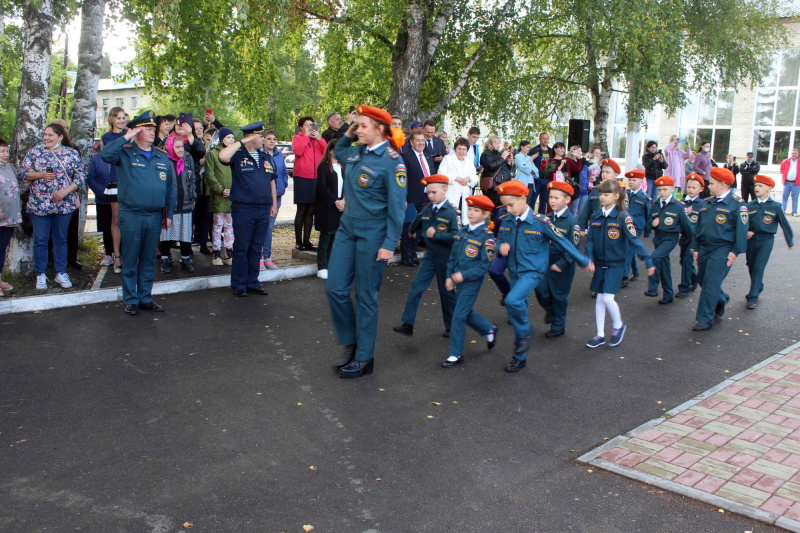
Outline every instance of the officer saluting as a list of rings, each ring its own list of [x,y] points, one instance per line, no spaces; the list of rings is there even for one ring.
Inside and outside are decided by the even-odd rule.
[[[729,297],[722,289],[722,284],[737,256],[746,252],[748,224],[748,208],[742,199],[731,193],[735,178],[730,170],[713,166],[710,172],[708,188],[711,195],[700,209],[691,248],[698,265],[698,281],[702,288],[696,315],[695,331],[703,331],[711,329],[714,318],[723,317]]]
[[[126,314],[137,315],[140,309],[161,312],[165,308],[153,302],[151,292],[155,274],[156,260],[155,251],[157,247],[162,227],[168,229],[176,206],[175,179],[173,167],[166,153],[153,146],[156,128],[154,112],[148,110],[127,123],[127,131],[124,136],[107,145],[100,154],[102,160],[117,167],[119,211],[119,224],[121,232],[122,276],[123,300]]]
[[[242,127],[243,139],[224,148],[218,154],[220,162],[231,167],[232,183],[229,198],[232,203],[231,214],[234,234],[233,261],[231,272],[231,285],[234,295],[244,297],[251,293],[267,296],[267,290],[262,288],[258,278],[262,247],[267,235],[270,216],[277,216],[276,172],[271,163],[271,159],[263,149],[263,136],[265,132],[263,120]]]

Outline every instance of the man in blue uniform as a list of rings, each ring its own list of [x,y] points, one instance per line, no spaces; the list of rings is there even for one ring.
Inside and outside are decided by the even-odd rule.
[[[121,235],[122,276],[123,301],[126,315],[137,315],[140,310],[163,312],[164,308],[153,301],[151,293],[155,274],[156,260],[155,252],[159,241],[161,228],[168,229],[176,206],[176,185],[174,168],[166,153],[154,147],[156,127],[154,113],[148,110],[127,123],[127,130],[124,136],[109,144],[101,151],[100,156],[105,162],[117,166],[118,196],[120,209],[119,220]]]
[[[526,356],[531,343],[532,331],[528,318],[528,296],[539,284],[543,275],[549,266],[549,247],[553,245],[557,246],[570,255],[583,267],[587,267],[590,262],[589,257],[582,255],[572,243],[544,216],[533,212],[527,204],[528,188],[518,180],[511,180],[495,187],[502,203],[508,210],[509,216],[505,218],[499,230],[498,241],[500,255],[509,257],[508,267],[511,278],[511,289],[505,300],[507,312],[515,333],[515,352],[511,361],[505,368],[506,372],[517,372],[526,366]]]
[[[691,238],[694,230],[682,204],[673,198],[674,186],[674,179],[668,175],[656,179],[654,183],[657,190],[657,195],[651,204],[648,228],[652,227],[655,232],[653,243],[655,248],[651,256],[653,264],[656,268],[656,273],[648,277],[648,289],[644,295],[657,298],[659,281],[663,289],[663,295],[658,304],[668,304],[673,301],[674,293],[672,282],[670,254],[678,244],[679,238]]]
[[[692,239],[691,235],[682,235],[679,241],[680,251],[681,279],[676,297],[680,298],[684,298],[688,296],[690,292],[696,290],[697,284],[697,272],[693,255],[690,251],[691,243]],[[699,215],[699,211],[703,205],[703,201],[699,194],[705,189],[705,183],[702,177],[697,174],[693,173],[686,176],[686,195],[682,202],[685,208],[686,213],[692,225],[693,233],[695,230]]]
[[[648,222],[650,215],[650,200],[641,189],[642,181],[645,177],[645,170],[635,169],[625,173],[628,183],[626,194],[627,201],[626,203],[629,216],[633,219],[633,223],[638,235],[649,236]],[[627,287],[629,281],[633,281],[637,279],[639,274],[639,270],[633,249],[634,248],[629,246],[627,264],[621,287]]]
[[[414,235],[421,234],[426,244],[426,251],[410,289],[399,326],[393,328],[396,332],[409,336],[413,335],[413,328],[422,295],[429,287],[434,276],[436,276],[445,330],[443,336],[449,337],[450,333],[453,310],[455,306],[455,293],[447,290],[445,285],[447,265],[455,235],[459,228],[459,211],[449,203],[446,197],[449,180],[445,175],[435,174],[421,180],[421,185],[426,188],[430,203],[425,204],[408,229],[408,232]]]
[[[708,188],[710,195],[700,210],[692,245],[693,254],[698,265],[698,281],[702,288],[696,315],[695,331],[704,331],[712,328],[714,318],[721,318],[724,314],[729,297],[722,289],[722,284],[738,255],[746,252],[748,224],[748,209],[742,199],[732,193],[732,187],[735,181],[734,176],[730,170],[718,167],[712,167]]]
[[[257,121],[241,128],[243,139],[224,148],[218,154],[220,162],[231,167],[232,184],[229,197],[232,203],[231,212],[234,235],[233,256],[233,263],[231,271],[231,287],[234,295],[244,297],[251,293],[267,296],[269,292],[262,287],[258,279],[261,251],[267,235],[270,218],[277,215],[276,169],[272,167],[271,159],[263,148],[263,136],[265,132],[263,121]]]
[[[764,273],[773,247],[775,235],[779,224],[782,229],[789,249],[793,249],[793,233],[780,203],[770,198],[770,193],[775,184],[772,178],[762,175],[756,175],[754,179],[754,189],[756,198],[747,204],[748,208],[749,226],[746,256],[747,264],[751,279],[751,284],[749,292],[746,297],[747,303],[747,309],[756,309],[758,298],[764,287],[763,282]]]

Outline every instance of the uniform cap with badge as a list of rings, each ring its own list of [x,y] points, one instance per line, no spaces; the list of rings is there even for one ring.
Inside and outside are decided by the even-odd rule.
[[[529,192],[528,188],[519,180],[511,180],[496,186],[496,190],[499,195],[526,197],[528,196]]]
[[[728,169],[720,167],[711,167],[710,172],[711,178],[724,183],[731,185],[735,184],[735,178],[732,172]]]
[[[552,181],[547,184],[547,189],[550,190],[556,189],[566,193],[571,197],[574,196],[574,188],[569,184],[565,182],[559,181]]]
[[[492,200],[488,197],[484,195],[473,195],[466,198],[466,202],[468,206],[475,207],[490,212],[494,210],[495,206]]]
[[[609,158],[605,158],[600,162],[600,166],[608,166],[612,168],[616,174],[620,174],[621,170],[619,166],[613,159]]]
[[[641,179],[645,178],[645,171],[640,169],[634,169],[625,173],[625,177],[629,179],[633,178],[637,178]]]
[[[703,178],[699,175],[695,173],[692,173],[687,176],[686,177],[686,181],[693,180],[697,181],[703,189],[705,186],[705,182]]]
[[[775,184],[774,180],[769,176],[757,174],[754,178],[754,183],[760,183],[774,189]]]
[[[655,180],[655,185],[656,187],[667,186],[674,186],[675,182],[673,178],[669,176],[664,176],[660,177]]]
[[[245,135],[254,133],[259,134],[263,134],[267,133],[264,127],[264,121],[256,121],[239,128]]]
[[[126,125],[126,129],[131,129],[139,127],[156,127],[155,118],[155,113],[151,110],[147,110],[142,113],[138,116],[129,121]]]
[[[423,178],[420,182],[422,186],[426,186],[434,183],[438,183],[446,185],[450,184],[449,183],[449,178],[441,174],[434,174],[430,176]]]
[[[375,107],[363,105],[358,105],[355,112],[360,115],[367,116],[380,123],[390,127],[390,135],[383,135],[390,143],[395,150],[401,150],[405,142],[405,135],[402,129],[391,127],[392,115],[383,109]]]

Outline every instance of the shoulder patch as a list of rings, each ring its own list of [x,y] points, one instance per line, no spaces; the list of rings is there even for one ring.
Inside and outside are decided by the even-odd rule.
[[[154,146],[155,149],[165,154],[167,154],[167,151],[164,149],[160,147],[156,147]]]
[[[123,144],[122,148],[132,148],[132,144]]]
[[[393,148],[389,147],[387,147],[386,152],[391,158],[395,159],[400,157],[400,153],[399,155]]]
[[[632,216],[626,215],[624,222],[627,224],[632,224],[633,222]]]

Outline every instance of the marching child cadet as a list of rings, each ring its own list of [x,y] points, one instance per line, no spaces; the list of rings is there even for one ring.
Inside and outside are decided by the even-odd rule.
[[[595,184],[595,186],[590,193],[587,201],[579,215],[578,219],[581,228],[585,230],[593,213],[600,209],[599,198],[599,184]],[[618,164],[613,159],[607,158],[600,162],[601,171],[600,176],[601,182],[611,179],[617,180],[621,170]]]
[[[487,347],[490,351],[495,345],[498,328],[473,309],[481,288],[485,275],[495,257],[495,236],[486,226],[485,221],[496,207],[489,197],[482,195],[474,195],[466,198],[468,224],[464,225],[455,237],[447,265],[447,273],[446,288],[456,299],[450,339],[449,357],[441,365],[446,368],[457,366],[464,362],[464,346],[467,324],[487,339]]]
[[[421,230],[426,246],[426,252],[418,269],[410,290],[399,326],[393,328],[396,332],[409,336],[413,336],[413,328],[422,294],[427,290],[434,276],[436,277],[440,298],[445,330],[443,336],[448,337],[450,333],[453,309],[455,305],[455,294],[445,287],[447,265],[455,235],[459,229],[459,212],[446,198],[449,180],[445,175],[435,174],[420,181],[422,187],[426,187],[430,203],[426,204],[409,227],[409,236]]]
[[[651,255],[652,262],[656,268],[656,274],[648,276],[648,289],[644,295],[651,297],[658,297],[658,286],[660,281],[663,291],[663,297],[659,300],[659,304],[668,304],[673,301],[674,293],[672,282],[670,255],[678,243],[679,238],[687,238],[691,240],[693,233],[693,225],[686,214],[684,206],[678,201],[673,198],[674,186],[674,178],[667,176],[662,176],[654,181],[658,194],[650,208],[649,227],[654,228],[655,234],[653,239],[654,251]]]
[[[622,342],[627,326],[622,320],[620,310],[615,298],[620,288],[623,272],[630,265],[626,261],[628,247],[632,247],[634,251],[648,266],[647,274],[652,275],[655,271],[650,256],[640,241],[632,218],[624,210],[625,194],[615,179],[602,182],[599,188],[601,208],[592,215],[587,233],[586,252],[593,262],[590,268],[594,273],[590,289],[597,293],[596,306],[596,317],[597,335],[585,344],[590,348],[596,348],[606,343],[604,331],[606,310],[612,318],[611,346],[615,346]]]
[[[549,252],[548,268],[535,290],[537,300],[546,312],[545,323],[550,323],[550,330],[545,333],[546,338],[554,338],[564,335],[568,305],[568,298],[575,273],[575,261],[573,257],[565,252],[559,247],[551,246]],[[580,229],[576,217],[568,208],[574,192],[573,187],[565,182],[553,181],[548,183],[549,195],[549,203],[552,210],[548,216],[557,230],[577,247],[581,236]]]
[[[747,301],[747,309],[755,309],[760,293],[764,290],[763,277],[773,246],[775,236],[779,224],[782,229],[789,249],[793,249],[793,234],[780,203],[770,198],[770,193],[774,185],[773,179],[763,175],[755,175],[754,184],[756,198],[748,203],[749,225],[746,258],[751,280],[750,290],[746,297]]]
[[[684,298],[688,296],[690,292],[696,290],[697,286],[697,272],[693,255],[690,251],[691,242],[692,240],[691,236],[682,235],[679,240],[680,250],[681,276],[681,281],[678,287],[679,291],[676,297],[680,298]],[[705,182],[702,177],[697,174],[693,173],[686,176],[686,195],[682,202],[686,209],[686,213],[692,225],[694,233],[703,201],[700,195],[705,187]]]
[[[637,235],[642,235],[649,236],[649,232],[647,229],[647,224],[650,214],[650,200],[641,189],[643,180],[645,177],[645,171],[640,169],[635,169],[624,174],[628,181],[627,200],[627,205],[626,210],[633,220],[634,226],[637,231]],[[628,287],[628,281],[633,281],[637,279],[639,275],[639,268],[634,256],[633,248],[628,247],[628,266],[623,276],[622,287]],[[630,278],[627,276],[631,274]]]
[[[505,299],[506,295],[510,290],[510,284],[505,274],[508,261],[508,257],[496,256],[491,263],[489,271],[489,276],[495,284],[501,295],[500,305],[505,307]],[[507,210],[503,205],[495,211],[495,220],[490,224],[490,228],[493,232],[496,238],[499,231],[499,227],[504,219],[508,216]]]
[[[531,343],[532,332],[528,317],[528,296],[539,284],[543,276],[549,267],[549,247],[555,245],[571,256],[583,267],[589,267],[590,258],[581,254],[572,242],[568,239],[544,216],[533,212],[526,203],[528,188],[519,180],[512,180],[496,186],[502,204],[506,206],[509,216],[504,219],[500,227],[498,237],[500,255],[509,257],[508,267],[511,279],[511,289],[505,300],[507,312],[515,333],[515,351],[512,360],[505,368],[505,372],[517,372],[526,366],[526,356]]]

